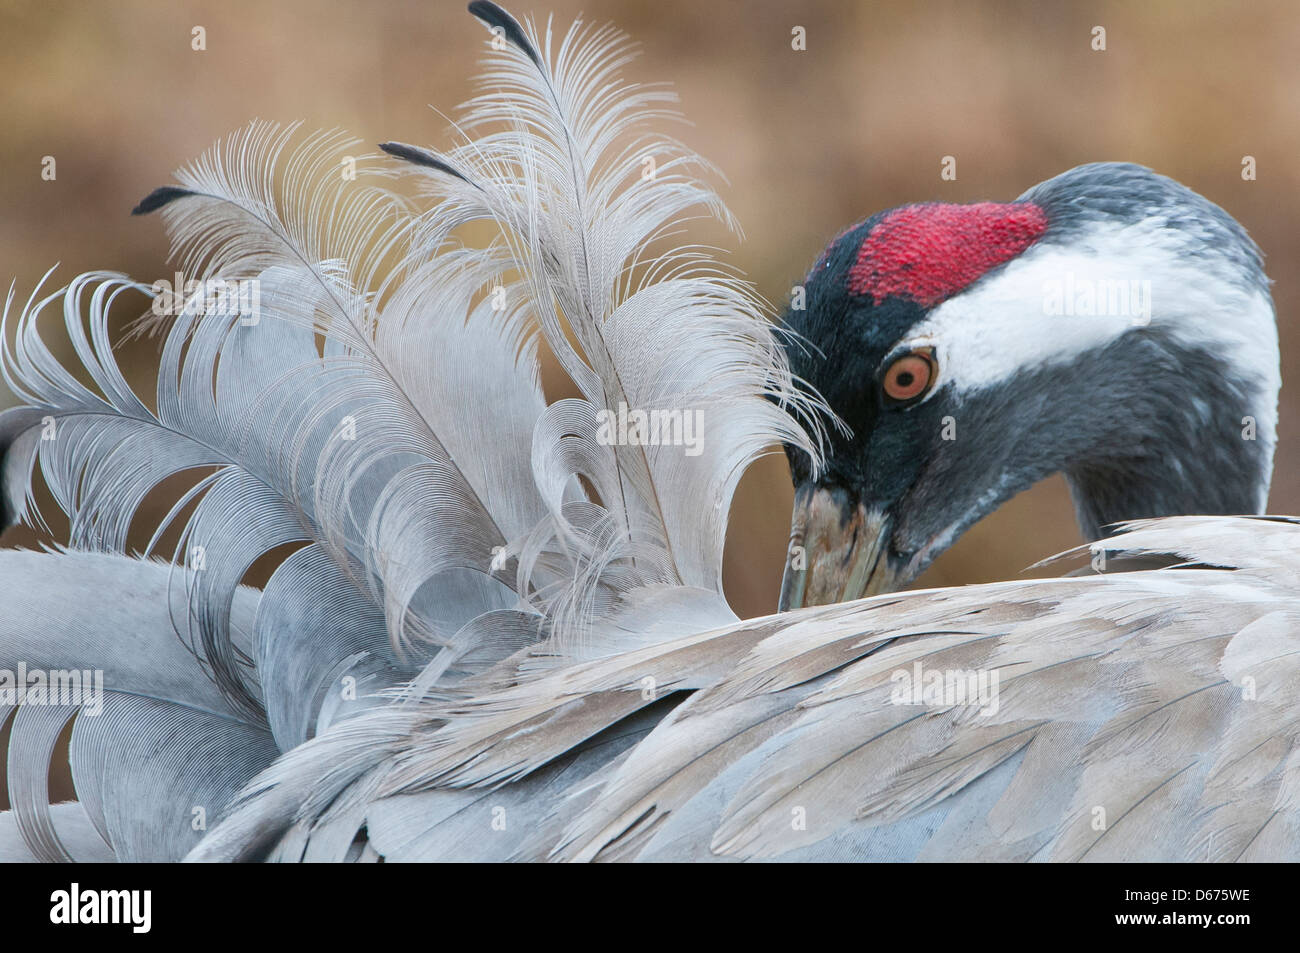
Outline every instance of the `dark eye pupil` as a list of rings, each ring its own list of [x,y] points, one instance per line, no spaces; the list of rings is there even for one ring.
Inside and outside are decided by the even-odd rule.
[[[901,371],[896,378],[897,385],[904,388],[908,387],[914,382],[914,375],[909,371]]]

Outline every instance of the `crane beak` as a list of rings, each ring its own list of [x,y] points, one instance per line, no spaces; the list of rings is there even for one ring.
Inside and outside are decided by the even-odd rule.
[[[892,518],[884,511],[868,507],[844,490],[805,484],[796,490],[790,541],[780,597],[779,611],[848,601],[897,589],[909,581],[903,567],[895,566],[888,555]]]

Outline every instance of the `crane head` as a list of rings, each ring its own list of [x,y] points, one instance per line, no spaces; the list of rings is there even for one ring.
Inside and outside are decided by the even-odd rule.
[[[820,393],[845,426],[832,436],[824,467],[816,474],[802,451],[786,450],[797,490],[781,608],[832,603],[902,588],[972,525],[1017,493],[1057,472],[1066,473],[1083,535],[1099,539],[1115,521],[1166,515],[1263,512],[1271,473],[1280,373],[1273,307],[1258,249],[1238,223],[1212,203],[1172,180],[1131,164],[1099,163],[1075,168],[1006,203],[908,205],[872,216],[833,239],[795,293],[783,320],[795,377]]]

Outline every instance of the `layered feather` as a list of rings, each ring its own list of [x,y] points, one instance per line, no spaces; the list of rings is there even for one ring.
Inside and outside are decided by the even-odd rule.
[[[519,657],[484,675],[472,699],[414,712],[388,751],[354,768],[351,781],[279,810],[302,831],[342,810],[364,820],[371,843],[392,859],[446,859],[483,854],[514,859],[1255,860],[1293,857],[1300,824],[1294,794],[1300,723],[1291,704],[1300,671],[1293,583],[1300,522],[1188,517],[1135,525],[1104,544],[1148,556],[1178,553],[1221,569],[1177,569],[916,592],[756,620],[531,677]],[[255,857],[233,845],[254,843],[238,832],[266,822],[276,792],[315,788],[330,758],[301,758],[270,769],[193,859]],[[910,678],[918,665],[924,671],[998,673],[995,696],[976,700],[896,693],[902,674]],[[574,775],[564,774],[576,753],[649,717],[651,731]],[[459,832],[467,822],[492,841],[492,806],[534,834],[471,849]],[[1252,546],[1281,556],[1262,568]],[[332,742],[328,732],[315,742],[323,756]]]

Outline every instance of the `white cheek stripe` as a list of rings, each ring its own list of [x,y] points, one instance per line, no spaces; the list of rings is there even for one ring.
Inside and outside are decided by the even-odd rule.
[[[925,339],[935,342],[943,382],[951,382],[959,392],[997,386],[1026,369],[1070,362],[1084,353],[1106,345],[1137,325],[1159,326],[1184,345],[1204,349],[1235,366],[1243,380],[1257,380],[1259,399],[1255,411],[1258,438],[1272,445],[1276,434],[1276,393],[1280,385],[1280,359],[1272,301],[1258,290],[1238,287],[1215,272],[1203,259],[1180,254],[1180,240],[1157,219],[1122,228],[1099,226],[1070,248],[1053,245],[1034,246],[996,275],[939,305],[907,338],[908,342]],[[1134,290],[1127,313],[1086,313],[1088,290],[1096,290],[1094,312],[1114,309],[1117,299],[1106,294],[1117,289]],[[1142,302],[1150,308],[1147,314],[1133,313]]]

